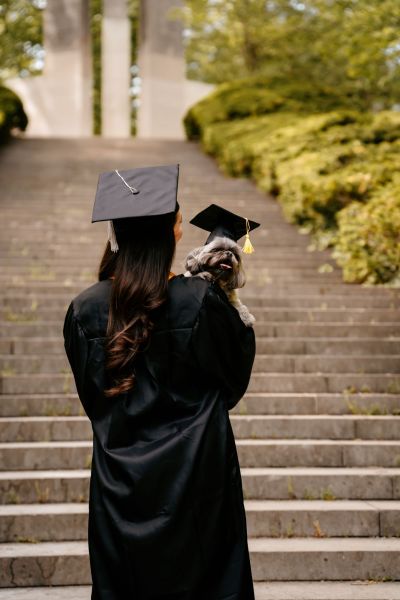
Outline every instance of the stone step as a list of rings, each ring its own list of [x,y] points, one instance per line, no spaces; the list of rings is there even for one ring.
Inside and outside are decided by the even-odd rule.
[[[252,309],[252,312],[258,321],[267,321],[316,322],[360,323],[393,322],[398,321],[399,315],[398,309],[384,308],[364,309],[355,307],[337,308],[324,308],[326,309],[314,308],[307,309],[293,308],[288,309],[259,307],[261,308]],[[61,318],[63,313],[60,313]]]
[[[396,339],[363,338],[359,339],[349,338],[330,338],[328,345],[324,339],[318,338],[269,338],[261,336],[257,338],[257,354],[269,355],[291,354],[328,356],[333,355],[366,355],[366,356],[383,354],[392,355],[400,353],[400,337]],[[18,342],[14,342],[14,353],[17,353],[19,349]],[[42,345],[45,347],[45,340]]]
[[[27,503],[83,503],[89,501],[90,470],[74,468],[69,470],[25,470],[0,472],[0,504],[6,504],[17,505]],[[382,478],[384,493],[389,493],[391,482],[387,478],[391,478],[390,474]],[[389,498],[386,496],[379,496],[379,498]]]
[[[388,393],[400,393],[400,376],[392,373],[369,374],[351,373],[326,373],[314,374],[298,373],[254,372],[251,377],[248,388],[248,392],[333,392],[358,391]],[[71,372],[66,372],[62,374],[16,374],[5,371],[0,377],[0,394],[38,394],[49,393],[53,394],[72,393],[77,390]]]
[[[245,499],[273,499],[277,500],[288,499],[319,500],[358,499],[379,499],[383,500],[400,499],[400,468],[370,467],[290,467],[284,466],[282,467],[241,467],[244,495]]]
[[[77,599],[91,590],[76,584],[91,582],[85,538],[91,455],[90,424],[77,397],[64,352],[62,334],[63,317],[72,298],[96,280],[97,267],[106,242],[106,225],[89,223],[94,194],[93,169],[102,170],[105,156],[123,159],[164,163],[167,155],[185,156],[185,168],[180,179],[180,191],[186,199],[184,226],[186,233],[178,247],[172,271],[182,273],[184,256],[194,246],[204,243],[204,233],[188,224],[189,219],[210,200],[203,185],[205,172],[216,201],[237,212],[251,206],[253,219],[266,224],[254,233],[255,255],[243,257],[248,282],[239,295],[256,316],[257,354],[249,389],[230,415],[240,458],[254,578],[266,580],[262,588],[256,583],[257,600],[331,600],[361,599],[380,600],[389,594],[378,584],[349,587],[352,582],[399,576],[400,439],[396,434],[400,412],[400,327],[399,323],[400,289],[387,286],[367,286],[345,283],[329,249],[314,252],[311,240],[282,219],[281,207],[245,178],[222,178],[215,163],[202,155],[196,145],[168,140],[87,140],[78,150],[74,140],[26,141],[11,145],[2,156],[1,174],[6,176],[7,188],[0,201],[6,223],[0,245],[0,280],[3,284],[0,299],[0,361],[1,383],[0,414],[11,419],[0,419],[0,466],[0,501],[6,504],[0,512],[3,540],[20,539],[13,549],[3,541],[8,557],[0,560],[9,579],[0,585],[48,585],[55,582],[74,584],[73,593],[50,586],[40,598],[61,596]],[[320,579],[333,579],[342,588],[321,588]],[[24,177],[9,177],[24,163]],[[32,543],[35,535],[49,541]],[[76,538],[74,548],[63,538]],[[331,272],[323,272],[326,263],[332,266]],[[273,588],[274,581],[287,587]],[[398,586],[391,600],[400,595]]]
[[[347,391],[362,392],[399,393],[400,389],[400,378],[395,374],[362,374],[358,373],[314,374],[303,374],[299,373],[295,374],[275,373],[255,373],[251,377],[247,392],[283,392],[287,393],[296,392],[331,392],[338,393]]]
[[[6,250],[7,244],[11,245],[15,239],[15,234],[18,234],[19,244],[23,243],[40,246],[44,241],[58,243],[66,247],[71,240],[71,234],[74,234],[74,242],[83,246],[88,243],[87,239],[98,244],[106,243],[106,229],[103,224],[101,231],[97,226],[93,227],[81,215],[79,219],[66,218],[62,223],[59,214],[49,214],[46,218],[39,221],[30,221],[22,219],[9,223],[9,228],[3,237],[1,249]],[[280,231],[272,229],[268,230],[268,235],[257,236],[257,249],[261,250],[270,246],[285,245],[291,248],[301,247],[306,251],[308,240],[298,235],[294,229],[282,227]],[[205,235],[200,233],[194,234],[194,228],[191,228],[191,236],[184,236],[178,250],[194,248],[192,247],[205,243]],[[45,204],[41,204],[36,210],[45,210]],[[14,216],[14,212],[10,209],[9,216]],[[84,216],[90,218],[89,210]],[[7,208],[4,213],[7,217]]]
[[[359,356],[342,354],[338,355],[331,354],[326,356],[312,355],[302,355],[278,354],[274,355],[262,354],[258,351],[253,366],[253,373],[264,373],[268,372],[281,373],[365,373],[375,374],[382,373],[400,373],[400,354],[394,354],[370,356],[364,355]],[[0,354],[0,373],[4,375],[21,374],[52,374],[57,375],[71,372],[65,352],[54,355],[16,355]]]
[[[293,466],[329,466],[333,467],[346,466],[375,466],[396,467],[400,466],[400,440],[340,440],[318,439],[314,440],[288,439],[282,440],[278,439],[270,440],[240,439],[236,441],[240,463],[244,467]],[[14,465],[8,468],[16,468]]]
[[[293,415],[302,414],[369,414],[373,415],[400,414],[400,394],[359,393],[347,394],[325,393],[280,393],[276,392],[266,393],[254,393],[248,392],[230,412],[232,414],[240,414],[244,415],[263,414]],[[84,410],[76,394],[13,394],[0,396],[0,417],[35,416],[84,416]]]
[[[361,373],[375,374],[382,373],[400,373],[400,354],[375,356],[369,356],[363,355],[359,356],[342,354],[338,355],[331,354],[326,356],[310,355],[290,355],[286,354],[273,356],[257,353],[253,367],[253,373],[271,372],[276,373]]]
[[[257,336],[257,354],[266,354],[279,355],[284,354],[299,355],[320,355],[327,356],[340,354],[366,356],[387,355],[400,354],[400,337],[391,339],[367,338],[356,339],[352,338],[331,338],[328,345],[325,340],[320,338],[272,338]],[[38,337],[20,338],[16,337],[0,338],[0,354],[9,355],[28,355],[35,354],[46,355],[65,354],[64,343],[62,336],[48,338]]]
[[[0,396],[0,416],[4,417],[9,416],[60,416],[79,415],[83,416],[85,414],[82,406],[76,394],[47,394],[27,394]]]
[[[231,415],[230,418],[235,438],[240,439],[289,439],[293,438],[300,439],[340,439],[399,440],[400,416],[371,416],[343,415],[339,416],[317,415],[290,415],[286,416],[276,415],[265,416],[261,415]],[[9,425],[8,430],[12,429]]]
[[[347,581],[318,581],[313,582],[301,581],[294,582],[288,581],[257,583],[254,584],[255,596],[256,600],[398,600],[400,597],[400,582],[365,580]],[[76,600],[89,600],[90,596],[90,588],[83,586],[80,593],[87,595],[76,596]],[[53,600],[66,600],[62,595],[59,599],[56,595]],[[30,600],[39,600],[39,598],[29,596]]]
[[[241,474],[245,499],[284,499],[317,499],[326,500],[349,499],[374,500],[400,500],[400,468],[370,467],[275,467],[257,468],[241,467]],[[0,471],[0,503],[7,504],[70,502],[88,502],[90,469],[75,469],[66,470],[38,470]]]
[[[398,309],[400,305],[400,295],[387,298],[377,295],[369,296],[359,295],[355,290],[353,295],[330,294],[324,297],[320,295],[308,295],[300,294],[294,291],[288,296],[274,296],[267,290],[260,296],[248,295],[245,288],[239,291],[241,299],[253,309],[258,308],[273,308],[316,309],[324,310],[329,309],[379,309]],[[16,292],[11,294],[3,292],[0,296],[0,306],[4,308],[10,308],[14,310],[24,310],[31,311],[35,309],[66,309],[74,295],[66,288],[65,292],[41,294],[34,292],[26,293]]]
[[[399,438],[400,424],[400,416],[343,415],[339,416],[317,415],[237,415],[231,414],[230,418],[235,438],[240,439],[292,439],[346,439],[395,440]],[[89,419],[85,416],[27,416],[25,417],[0,417],[0,442],[37,441],[59,441],[92,440],[92,428]]]
[[[339,500],[335,501],[311,500],[246,500],[244,504],[246,512],[247,528],[249,537],[281,537],[286,538],[303,537],[400,537],[400,501],[357,501]],[[0,505],[0,543],[11,542],[29,542],[87,540],[88,528],[88,503],[65,503],[47,504]]]
[[[357,501],[339,500],[335,501],[313,500],[268,500],[246,500],[245,504],[248,535],[253,538],[260,537],[281,537],[285,538],[300,537],[346,537],[400,537],[400,501]]]
[[[13,264],[8,263],[2,266],[0,275],[2,280],[17,283],[21,280],[27,283],[32,280],[55,281],[62,281],[67,277],[72,277],[76,282],[86,277],[91,282],[96,282],[97,266],[93,260],[89,266],[88,260],[63,265],[56,261],[50,265],[39,259],[31,263]],[[277,264],[271,261],[269,263],[261,258],[245,265],[246,277],[254,278],[257,271],[262,276],[281,277],[281,281],[298,280],[308,282],[323,276],[339,282],[342,281],[341,271],[336,267],[332,266],[332,271],[322,272],[321,261],[312,263],[304,261],[296,265],[292,265],[290,261],[281,261]],[[186,258],[182,255],[182,262]]]
[[[0,354],[0,373],[4,375],[11,374],[37,374],[56,375],[70,373],[68,360],[64,351],[54,355],[50,354],[40,355],[12,355]],[[63,350],[63,344],[60,349]]]
[[[383,308],[377,309],[344,308],[338,309],[329,308],[323,309],[314,308],[308,309],[285,309],[260,307],[258,308],[250,308],[252,313],[258,321],[296,322],[305,323],[310,322],[367,323],[374,323],[397,322],[399,314],[398,309]],[[37,308],[32,304],[30,308],[17,310],[11,308],[6,308],[0,311],[0,320],[7,322],[42,321],[44,319],[51,321],[63,320],[65,316],[67,305],[59,306],[56,308],[45,307]]]
[[[323,580],[338,581],[345,579],[375,579],[380,580],[384,577],[395,580],[399,580],[398,559],[400,548],[400,538],[294,538],[290,539],[261,537],[248,539],[253,579],[257,581],[286,581],[288,576],[288,557],[290,557],[290,572],[291,580],[296,581],[306,580],[313,581]],[[91,584],[87,541],[75,542],[5,543],[0,545],[0,567],[5,575],[0,582],[2,587],[39,585],[72,585]]]
[[[0,417],[0,442],[29,442],[89,440],[93,438],[91,424],[88,418],[84,416],[70,416],[66,417],[42,416],[44,417]],[[395,417],[388,417],[392,419]]]
[[[332,415],[341,414],[369,414],[373,415],[400,414],[400,394],[356,393],[339,394],[335,393],[292,393],[264,392],[254,393],[248,392],[230,412],[234,414],[250,415],[255,414],[276,414],[281,415],[290,414],[294,415],[305,414],[328,414]]]
[[[317,466],[335,467],[366,466],[400,467],[400,440],[376,440],[284,439],[264,440],[240,439],[236,441],[240,463],[242,467]],[[68,441],[44,442],[10,442],[0,443],[0,470],[60,469],[89,468],[92,455],[92,441]]]
[[[278,281],[273,283],[274,297],[284,296],[293,292],[300,295],[315,295],[320,297],[324,297],[328,294],[352,296],[355,289],[357,294],[363,297],[373,296],[374,297],[381,296],[388,300],[399,297],[400,293],[398,289],[393,289],[381,286],[373,287],[366,286],[364,287],[354,284],[335,282],[331,283],[317,282],[307,283]],[[27,293],[38,293],[45,294],[64,293],[69,290],[72,298],[86,287],[81,284],[77,284],[70,277],[61,282],[33,281],[29,282],[29,285],[20,283],[7,286],[4,296],[16,294],[20,294],[24,291]],[[245,288],[242,293],[243,297],[248,296],[255,296],[261,293],[268,292],[272,282],[267,282],[265,284],[256,283],[249,281],[248,273],[245,274],[248,278]]]
[[[94,282],[97,277],[98,265],[100,261],[100,252],[92,256],[75,256],[72,265],[71,256],[49,258],[43,255],[30,259],[25,256],[5,256],[0,254],[0,266],[1,272],[10,278],[16,275],[29,278],[39,273],[47,271],[56,274],[58,279],[60,275],[78,277],[83,274],[90,274]],[[309,258],[293,253],[289,255],[273,257],[268,256],[257,260],[251,260],[251,270],[261,268],[270,273],[302,273],[305,279],[311,274],[320,273],[320,271],[331,267],[333,271],[340,272],[334,261],[330,258],[313,257]],[[180,258],[175,262],[179,274],[185,271],[185,257],[182,253]],[[244,266],[245,272],[249,270],[249,265],[245,261]],[[287,265],[290,264],[290,271]]]
[[[398,600],[400,596],[400,582],[381,582],[370,580],[348,581],[323,581],[307,582],[303,581],[293,582],[289,581],[269,582],[254,582],[255,600]],[[64,586],[17,588],[5,588],[0,591],[0,600],[91,600],[91,585],[85,586]]]
[[[68,267],[75,268],[81,266],[96,265],[101,256],[102,247],[87,249],[85,256],[81,252],[75,253],[73,263],[71,263],[71,257],[66,254],[67,249],[71,249],[71,245],[57,244],[50,244],[45,248],[40,248],[35,242],[35,253],[30,252],[24,254],[16,251],[16,244],[6,252],[4,242],[0,247],[0,267],[5,267],[12,265],[23,267],[29,267],[38,263],[44,266],[56,265],[60,267]],[[339,268],[329,252],[307,252],[299,254],[297,250],[289,247],[276,249],[270,248],[265,256],[259,257],[242,255],[242,259],[246,267],[262,262],[266,265],[270,264],[283,266],[304,265],[309,267],[315,264],[328,263],[334,268]],[[193,241],[181,247],[181,243],[177,247],[175,262],[177,264],[184,260],[185,252],[193,248]],[[34,250],[27,243],[26,250]],[[105,241],[106,233],[100,242]],[[23,239],[17,243],[22,245]],[[47,250],[52,252],[48,255]],[[58,255],[54,254],[58,250]],[[181,241],[183,245],[184,238]]]
[[[392,339],[400,337],[400,324],[395,322],[357,324],[359,323],[331,323],[327,322],[321,323],[314,322],[300,323],[278,323],[267,321],[257,321],[254,326],[256,336],[281,337],[315,337],[368,338],[372,337]],[[0,338],[21,337],[53,337],[62,335],[62,321],[48,321],[20,322],[0,321]]]
[[[74,542],[10,543],[0,544],[0,570],[3,574],[0,580],[0,587],[44,586],[91,584],[91,579],[87,543],[86,541]]]
[[[253,578],[256,581],[275,581],[286,580],[289,572],[291,580],[314,580],[373,579],[380,580],[384,578],[399,580],[400,576],[398,566],[400,547],[400,538],[360,538],[296,538],[292,539],[266,538],[249,538],[249,546]]]
[[[42,541],[59,541],[86,540],[88,532],[88,503],[63,503],[49,504],[43,503],[38,504],[0,505],[0,542],[36,543]]]
[[[304,290],[306,286],[317,286],[329,284],[337,286],[337,291],[341,291],[340,285],[344,285],[340,275],[337,271],[329,272],[322,272],[324,266],[315,266],[308,270],[301,266],[290,269],[283,269],[279,267],[273,267],[265,268],[263,264],[246,270],[246,286],[238,293],[245,294],[257,293],[257,289],[263,288],[265,292],[272,283],[277,282],[282,286],[297,286]],[[10,273],[0,272],[0,281],[4,287],[21,288],[25,287],[33,291],[39,291],[42,285],[49,284],[62,288],[66,285],[88,287],[97,282],[97,267],[90,270],[82,268],[75,273],[65,272],[57,272],[50,267],[35,268],[15,273],[12,269]],[[176,271],[183,272],[184,268],[179,267]]]

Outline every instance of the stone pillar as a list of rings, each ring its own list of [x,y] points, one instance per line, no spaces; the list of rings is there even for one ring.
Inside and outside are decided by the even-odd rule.
[[[49,128],[49,134],[55,136],[84,136],[92,134],[92,77],[89,20],[89,0],[50,0],[44,12],[44,35],[45,57],[44,73],[46,114]]]
[[[130,83],[130,66],[131,30],[127,10],[127,0],[103,0],[102,39],[102,136],[107,137],[130,137],[130,115],[131,111],[129,91]]]
[[[6,81],[8,85],[20,95],[29,118],[27,135],[38,137],[79,137],[92,135],[92,75],[89,18],[89,0],[49,0],[43,16],[45,59],[43,75],[27,78],[17,78]]]
[[[181,0],[141,0],[140,7],[140,19],[138,45],[138,63],[141,86],[137,125],[137,137],[148,138],[163,138],[182,139],[184,135],[182,124],[185,78],[185,67],[184,50],[182,36],[182,22],[168,18],[168,12],[170,8],[183,5]]]

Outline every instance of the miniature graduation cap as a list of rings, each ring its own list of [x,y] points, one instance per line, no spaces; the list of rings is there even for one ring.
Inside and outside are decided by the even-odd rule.
[[[142,167],[126,170],[115,170],[102,173],[99,176],[92,217],[92,222],[104,221],[108,220],[108,238],[113,252],[119,251],[116,234],[120,231],[126,230],[139,217],[146,217],[159,216],[179,211],[179,204],[177,200],[177,196],[179,173],[179,163],[166,165]]]
[[[242,249],[244,253],[252,253],[254,249],[250,241],[249,232],[259,226],[260,224],[256,222],[240,216],[227,210],[215,204],[212,204],[197,214],[190,221],[190,223],[210,232],[205,244],[207,244],[217,237],[227,237],[235,241],[246,235],[245,243]]]

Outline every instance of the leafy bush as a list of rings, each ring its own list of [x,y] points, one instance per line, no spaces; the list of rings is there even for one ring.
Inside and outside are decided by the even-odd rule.
[[[254,174],[254,163],[268,148],[271,136],[275,130],[281,131],[285,126],[298,122],[299,118],[296,114],[283,112],[261,117],[251,117],[237,121],[230,121],[217,123],[204,128],[201,144],[206,152],[215,156],[222,170],[227,174],[238,176]]]
[[[251,115],[259,115],[276,111],[285,104],[285,99],[275,92],[269,89],[263,81],[243,79],[232,83],[225,83],[218,86],[213,92],[189,109],[183,119],[186,134],[189,139],[196,139],[200,137],[204,128],[209,124],[245,118]]]
[[[184,128],[188,139],[198,139],[203,137],[204,129],[211,124],[238,120],[253,116],[269,114],[281,111],[302,114],[311,114],[334,110],[338,107],[357,108],[359,103],[355,97],[339,95],[337,91],[323,86],[318,87],[306,82],[302,84],[278,80],[268,80],[264,77],[256,76],[249,78],[244,78],[218,85],[216,89],[189,109],[183,119]]]
[[[353,201],[367,202],[375,191],[391,182],[393,175],[396,171],[400,146],[399,142],[372,149],[355,140],[344,147],[323,145],[319,152],[304,152],[294,158],[280,163],[276,168],[276,177],[280,194],[279,198],[286,216],[292,222],[309,226],[309,230],[313,231],[336,228],[336,216],[338,212]]]
[[[348,282],[367,283],[375,284],[388,282],[396,280],[400,282],[400,181],[381,189],[366,205],[354,201],[338,213],[338,230],[334,239],[335,247],[332,253],[337,262],[343,269],[344,280]]]
[[[229,175],[253,177],[260,189],[276,196],[287,219],[312,233],[320,247],[336,246],[339,265],[343,266],[345,281],[387,282],[397,277],[399,265],[398,251],[395,247],[395,235],[390,228],[390,217],[383,218],[384,210],[399,211],[396,196],[400,190],[395,182],[400,152],[400,112],[384,111],[377,113],[365,112],[342,106],[327,112],[312,112],[309,105],[301,110],[289,110],[290,102],[299,102],[300,93],[289,101],[278,102],[277,95],[274,112],[270,112],[273,102],[258,91],[253,96],[254,103],[248,100],[254,91],[250,85],[245,88],[237,81],[237,86],[224,84],[190,110],[187,116],[187,125],[191,135],[200,135],[200,142],[204,150],[215,157],[222,171]],[[368,219],[376,219],[378,223],[370,223],[367,230]],[[360,248],[353,242],[357,237]],[[312,109],[318,105],[316,98]],[[368,235],[367,246],[364,238]]]
[[[9,138],[12,129],[16,128],[24,131],[26,128],[28,123],[28,119],[23,107],[22,103],[18,96],[12,91],[6,87],[0,86],[0,142],[2,142]]]

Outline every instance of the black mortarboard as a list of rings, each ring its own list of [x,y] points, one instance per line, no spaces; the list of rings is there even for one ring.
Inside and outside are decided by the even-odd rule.
[[[112,250],[117,252],[118,248],[115,233],[121,230],[135,218],[142,217],[160,216],[178,211],[179,207],[177,199],[179,172],[179,163],[165,165],[141,167],[127,170],[115,170],[102,173],[99,176],[92,217],[92,222],[109,221],[109,227],[108,234]]]
[[[216,204],[212,204],[194,216],[190,221],[190,223],[210,232],[205,244],[207,244],[217,237],[227,237],[237,242],[243,235],[247,235],[243,250],[246,254],[255,251],[249,239],[249,232],[261,224],[238,215]]]

